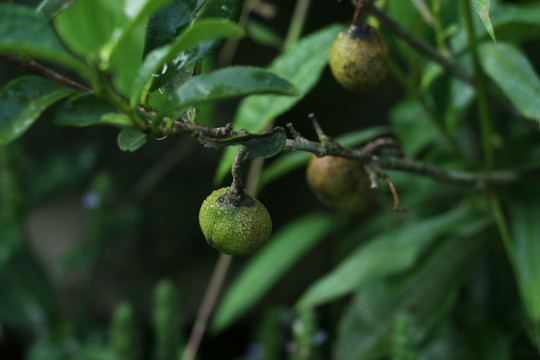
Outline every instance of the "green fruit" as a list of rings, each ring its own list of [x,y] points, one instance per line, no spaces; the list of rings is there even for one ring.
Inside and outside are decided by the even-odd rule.
[[[363,165],[355,161],[339,157],[329,156],[320,157],[313,156],[307,168],[307,180],[309,185],[320,201],[329,206],[342,211],[358,213],[367,209],[375,203],[376,199],[376,190],[371,188],[371,180]]]
[[[361,26],[352,25],[348,28],[340,32],[334,42],[330,52],[329,63],[332,72],[336,80],[344,87],[350,90],[358,92],[363,92],[373,88],[379,84],[385,77],[388,71],[388,63],[389,59],[388,50],[378,30],[366,24]]]
[[[211,193],[202,204],[199,215],[199,223],[206,240],[209,245],[226,254],[233,255],[247,255],[257,250],[269,239],[272,229],[272,224],[270,216],[267,210],[258,200],[253,198],[244,191],[242,196],[235,201],[231,200],[230,187],[224,187]]]

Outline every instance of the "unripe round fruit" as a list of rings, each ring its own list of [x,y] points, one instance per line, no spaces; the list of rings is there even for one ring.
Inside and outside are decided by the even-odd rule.
[[[201,207],[199,215],[199,223],[206,240],[209,245],[226,254],[233,255],[247,255],[257,250],[269,239],[272,229],[272,224],[270,216],[267,210],[258,200],[253,198],[244,191],[243,195],[236,205],[229,197],[230,187],[225,187],[214,191],[206,198]]]
[[[358,213],[367,209],[375,203],[376,199],[376,190],[371,188],[371,181],[369,175],[363,165],[357,162],[345,158],[330,156],[319,157],[313,156],[307,168],[307,180],[310,187],[315,193],[320,201],[329,206],[342,211]]]
[[[350,90],[358,92],[363,92],[375,87],[384,79],[388,71],[388,63],[389,59],[388,50],[378,30],[366,24],[361,26],[352,25],[339,33],[333,44],[330,52],[329,61],[330,68],[336,80],[344,87]]]

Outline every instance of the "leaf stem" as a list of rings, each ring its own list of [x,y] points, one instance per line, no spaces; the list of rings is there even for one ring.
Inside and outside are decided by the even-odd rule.
[[[128,116],[131,121],[133,126],[146,133],[149,129],[148,125],[138,116],[136,110],[128,105],[120,95],[114,91],[107,78],[105,73],[100,71],[99,76],[100,83],[100,87],[99,91],[104,98],[119,109],[126,115]]]
[[[311,0],[297,0],[293,15],[290,24],[287,35],[284,42],[283,50],[286,51],[295,45],[298,41],[301,35],[305,22],[309,8]]]
[[[518,265],[517,256],[515,252],[515,249],[512,243],[511,237],[505,217],[501,206],[499,197],[495,194],[491,194],[489,198],[492,212],[504,247],[508,257],[513,269],[516,274],[518,269],[517,266]]]
[[[469,0],[460,0],[463,15],[468,38],[469,46],[473,62],[475,73],[475,81],[477,98],[478,110],[482,134],[482,143],[485,159],[486,167],[492,170],[495,166],[495,157],[492,143],[493,133],[493,127],[489,112],[485,82],[485,76],[479,59],[477,42],[473,22]]]

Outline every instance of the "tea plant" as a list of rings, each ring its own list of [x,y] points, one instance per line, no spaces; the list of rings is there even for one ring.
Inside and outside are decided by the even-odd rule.
[[[255,0],[14,0],[0,4],[0,58],[6,71],[0,74],[0,353],[3,358],[45,359],[536,359],[540,352],[540,193],[535,189],[540,173],[540,81],[537,67],[540,52],[540,4],[533,1],[509,3],[502,0],[356,0],[324,3],[297,0],[284,38],[271,22],[280,4]],[[55,245],[40,244],[32,220],[44,205],[70,194],[83,193],[85,228],[61,259],[53,258]],[[102,284],[115,275],[109,255],[124,259],[130,269],[113,297]],[[245,62],[238,55],[272,50],[275,55],[265,66],[237,65]],[[324,14],[325,23],[314,30],[311,25],[325,6],[332,6],[347,15],[340,18]],[[78,217],[56,215],[52,226],[54,235],[69,227]],[[76,274],[74,297],[57,280],[70,271]],[[208,152],[221,156],[213,179],[208,179]],[[303,103],[331,110],[294,116]],[[197,272],[216,256],[218,258],[210,279]],[[321,168],[299,172],[303,184],[299,189],[297,170],[317,162]],[[162,180],[176,171],[172,186],[160,187]],[[183,303],[197,295],[197,311]],[[174,242],[162,242],[168,236],[164,229],[174,229]],[[174,260],[174,266],[160,266],[162,257]],[[202,299],[195,285],[208,283]],[[114,131],[119,151],[108,146]],[[9,353],[12,338],[18,354]],[[324,190],[316,185],[324,174]],[[233,262],[233,255],[251,255]]]

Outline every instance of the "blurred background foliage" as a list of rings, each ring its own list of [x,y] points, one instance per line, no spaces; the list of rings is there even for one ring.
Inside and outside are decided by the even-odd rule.
[[[331,211],[318,202],[304,182],[308,154],[282,154],[266,161],[258,196],[271,213],[275,231],[271,242],[258,255],[234,260],[210,330],[203,340],[198,359],[423,359],[539,359],[540,346],[540,196],[533,182],[496,188],[504,209],[506,230],[496,223],[484,189],[444,183],[398,171],[389,172],[409,213],[392,213],[392,195],[381,185],[378,205],[365,214],[353,215]],[[101,126],[81,128],[51,126],[57,104],[45,112],[19,140],[0,146],[0,358],[37,360],[84,359],[179,359],[218,255],[204,240],[197,222],[199,206],[212,189],[231,180],[228,176],[216,183],[222,152],[205,148],[186,135],[149,142],[132,154],[118,150],[116,128]],[[483,160],[475,92],[381,27],[391,55],[391,73],[380,87],[359,96],[339,87],[326,67],[308,95],[275,119],[276,126],[291,123],[306,138],[317,139],[307,115],[314,112],[326,133],[351,147],[391,131],[408,157],[450,169],[479,169]],[[473,12],[484,70],[490,76],[488,90],[516,105],[512,95],[529,86],[535,96],[516,108],[527,120],[508,111],[503,102],[490,99],[489,110],[494,125],[493,143],[498,167],[525,170],[539,166],[540,144],[539,132],[540,7],[537,1],[491,1],[490,16],[497,42],[496,48],[478,16]],[[470,73],[474,73],[464,21],[457,0],[388,0],[380,2],[388,13],[413,34],[456,61]],[[292,0],[261,1],[245,25],[249,36],[241,40],[230,61],[227,45],[203,62],[203,73],[224,64],[267,66],[282,52],[295,4]],[[310,34],[337,23],[344,25],[351,19],[353,8],[348,1],[312,1],[302,34]],[[229,100],[201,107],[195,121],[217,126],[232,122],[241,101]],[[0,84],[27,74],[21,67],[0,59]],[[531,79],[517,78],[511,67],[524,61],[532,71]],[[510,65],[505,70],[489,60],[501,54]],[[426,4],[432,23],[417,4]]]

